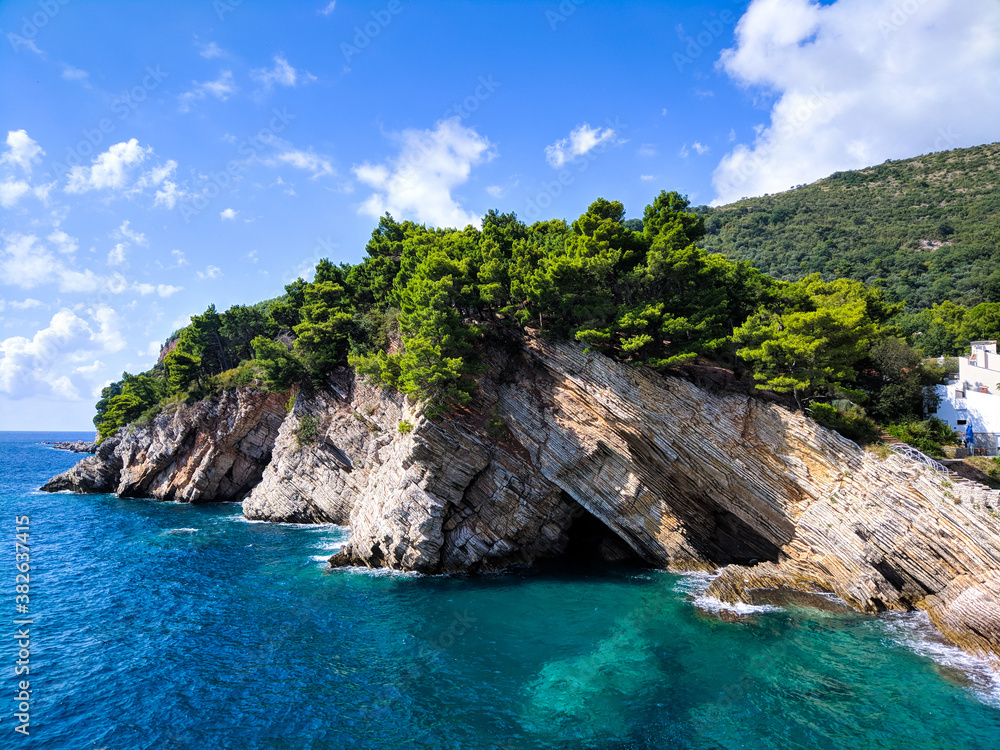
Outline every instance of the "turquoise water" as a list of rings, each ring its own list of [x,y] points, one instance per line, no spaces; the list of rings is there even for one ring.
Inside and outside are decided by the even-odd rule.
[[[29,739],[14,734],[13,700],[4,702],[0,747],[63,748],[692,748],[1000,748],[1000,689],[984,666],[935,640],[919,615],[874,618],[800,607],[755,612],[740,622],[723,622],[700,594],[705,580],[634,569],[555,569],[482,577],[421,577],[324,570],[323,562],[347,535],[343,527],[301,527],[245,522],[237,504],[195,506],[102,496],[48,495],[33,489],[80,458],[37,444],[58,434],[0,433],[0,544],[5,551],[0,610],[8,634],[14,630],[14,517],[30,515],[33,704]],[[16,648],[8,636],[0,647],[4,695],[14,697]]]

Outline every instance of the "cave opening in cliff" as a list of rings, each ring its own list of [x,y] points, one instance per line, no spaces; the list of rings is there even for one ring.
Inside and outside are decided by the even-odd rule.
[[[645,561],[627,543],[602,521],[575,501],[571,501],[573,505],[573,519],[567,531],[568,543],[558,560],[574,564],[603,563],[618,563],[636,565],[646,565]]]

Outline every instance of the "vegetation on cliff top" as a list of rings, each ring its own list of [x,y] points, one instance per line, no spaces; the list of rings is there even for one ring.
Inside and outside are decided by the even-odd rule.
[[[551,219],[526,226],[513,215],[489,211],[480,228],[437,229],[382,216],[366,247],[366,258],[354,267],[321,260],[312,281],[295,280],[277,300],[217,312],[213,305],[168,341],[168,352],[151,372],[124,378],[104,390],[95,420],[102,438],[135,419],[149,418],[174,402],[204,397],[218,389],[254,382],[276,390],[321,384],[334,368],[346,365],[420,400],[431,418],[466,406],[472,398],[481,369],[477,350],[484,336],[505,330],[516,335],[531,329],[545,337],[576,340],[621,362],[657,369],[676,368],[699,357],[739,371],[747,368],[759,387],[790,393],[818,419],[864,441],[878,434],[872,418],[886,424],[920,419],[924,386],[942,375],[922,366],[913,333],[899,326],[904,303],[891,301],[881,288],[850,279],[826,281],[817,273],[795,282],[780,281],[759,272],[748,261],[733,261],[698,246],[705,241],[705,216],[676,193],[661,192],[645,210],[642,219],[626,220],[623,204],[599,198],[574,223]]]

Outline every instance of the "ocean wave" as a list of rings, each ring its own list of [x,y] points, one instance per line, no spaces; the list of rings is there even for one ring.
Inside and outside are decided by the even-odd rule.
[[[786,611],[783,607],[768,604],[764,605],[756,605],[739,602],[735,603],[724,602],[714,597],[703,595],[697,597],[694,601],[695,606],[703,610],[716,614],[722,611],[730,611],[742,616],[772,612],[777,612]]]
[[[226,518],[231,521],[250,524],[261,524],[270,526],[287,527],[295,528],[308,531],[328,531],[333,529],[346,531],[350,529],[348,526],[331,523],[302,523],[276,522],[257,519],[249,519],[242,515],[234,515]]]
[[[344,538],[343,540],[333,541],[326,541],[316,546],[320,549],[334,551],[341,549],[348,541]]]
[[[164,533],[172,534],[187,533],[195,533],[200,530],[196,528],[184,527],[181,528],[174,528],[165,530]]]
[[[673,587],[676,592],[696,597],[702,595],[707,590],[711,583],[718,575],[718,573],[694,572],[681,573],[678,580]]]
[[[987,660],[968,653],[947,641],[932,623],[925,612],[887,613],[879,618],[892,641],[942,666],[957,670],[967,676],[977,697],[985,704],[1000,709],[1000,675]]]
[[[402,571],[385,568],[370,568],[359,566],[346,566],[331,569],[331,572],[340,572],[360,575],[377,578],[385,577],[398,578],[418,578],[427,577],[422,574],[414,571]]]

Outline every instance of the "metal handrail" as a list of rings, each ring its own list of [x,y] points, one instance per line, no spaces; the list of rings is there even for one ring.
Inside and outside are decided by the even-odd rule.
[[[950,472],[943,464],[915,448],[905,443],[889,444],[889,449],[910,459],[926,465],[936,471],[946,474]]]

